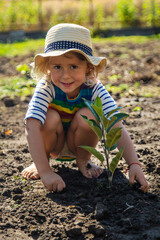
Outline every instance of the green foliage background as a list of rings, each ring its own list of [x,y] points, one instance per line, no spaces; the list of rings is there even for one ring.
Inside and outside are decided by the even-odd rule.
[[[129,0],[116,0],[112,1],[106,0],[78,0],[80,1],[72,0],[42,0],[27,0],[23,1],[19,0],[0,0],[0,31],[6,31],[12,29],[20,29],[22,28],[26,30],[40,30],[45,29],[55,24],[62,22],[72,22],[88,26],[95,28],[114,28],[118,27],[139,26],[160,26],[160,0]]]
[[[6,96],[14,97],[16,96],[20,96],[24,98],[29,95],[33,95],[34,88],[36,81],[31,79],[29,73],[30,70],[26,71],[26,67],[27,66],[23,65],[16,68],[21,74],[21,76],[15,77],[14,76],[6,77],[5,76],[0,78],[0,99]],[[112,92],[113,94],[128,95],[130,91],[136,95],[147,97],[159,97],[160,93],[160,87],[154,87],[150,88],[150,85],[140,86],[139,82],[134,83],[131,87],[129,84],[121,82],[123,78],[119,73],[118,75],[114,74],[115,75],[108,76],[107,83],[106,87],[108,91]],[[37,53],[43,51],[44,43],[44,39],[39,39],[35,40],[26,40],[23,42],[7,43],[0,43],[0,57],[12,57],[25,55],[30,52],[35,55]],[[160,39],[160,35],[154,35],[152,36],[127,36],[129,37],[123,36],[119,37],[101,38],[92,38],[93,45],[98,43],[101,47],[110,44],[124,44],[128,42],[138,44],[142,44],[146,43],[150,41],[156,41]],[[120,80],[120,84],[117,86],[114,85],[114,81],[118,79]],[[102,75],[100,78],[102,81],[106,77]],[[134,74],[134,71],[131,71],[130,74]]]

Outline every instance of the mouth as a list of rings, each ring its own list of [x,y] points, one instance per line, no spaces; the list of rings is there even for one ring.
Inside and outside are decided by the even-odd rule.
[[[74,82],[68,83],[61,82],[61,84],[65,87],[70,87],[73,83]]]

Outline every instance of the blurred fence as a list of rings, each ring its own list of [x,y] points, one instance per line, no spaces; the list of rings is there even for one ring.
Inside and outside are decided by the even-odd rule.
[[[111,0],[113,1],[107,0],[24,0],[26,1],[18,0],[0,0],[0,31],[6,32],[15,30],[34,31],[45,31],[51,26],[58,23],[63,22],[72,22],[86,26],[92,29],[111,29],[125,27],[160,27],[160,0]]]
[[[0,0],[0,31],[18,30],[22,29],[26,31],[37,30],[46,30],[52,25],[62,22],[72,22],[80,24],[94,28],[111,28],[139,26],[147,27],[152,26],[160,26],[160,0],[115,0],[109,1],[111,0],[24,0],[26,1],[18,0]]]

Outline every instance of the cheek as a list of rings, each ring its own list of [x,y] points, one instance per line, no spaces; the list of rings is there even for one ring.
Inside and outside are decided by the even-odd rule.
[[[56,81],[54,80],[58,79],[58,74],[54,73],[56,72],[50,71],[50,76],[52,81]]]
[[[81,73],[80,77],[82,81],[85,81],[86,77],[86,73],[84,72],[85,73]]]

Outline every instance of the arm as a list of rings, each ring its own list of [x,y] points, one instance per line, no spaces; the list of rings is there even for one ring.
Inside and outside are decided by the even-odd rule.
[[[127,131],[121,122],[119,122],[113,127],[118,127],[122,128],[122,135],[117,144],[118,149],[124,147],[124,151],[123,156],[126,161],[126,162],[129,166],[132,163],[139,163],[138,157],[135,150],[134,146],[130,137]],[[141,187],[140,189],[145,192],[147,192],[149,188],[149,186],[145,178],[141,168],[138,164],[134,164],[130,166],[129,171],[129,181],[132,185],[136,179],[141,185]]]
[[[65,184],[61,177],[52,171],[50,167],[48,158],[46,153],[45,146],[41,130],[42,127],[40,121],[37,120],[32,118],[28,118],[26,122],[26,134],[28,142],[30,153],[36,167],[38,171],[38,173],[45,187],[50,191],[61,191],[65,188]]]
[[[43,138],[41,132],[41,122],[35,119],[29,118],[26,122],[26,128],[25,130],[31,156],[35,164],[37,169],[40,176],[45,172],[50,171],[50,168],[48,159],[46,154],[45,149]]]

